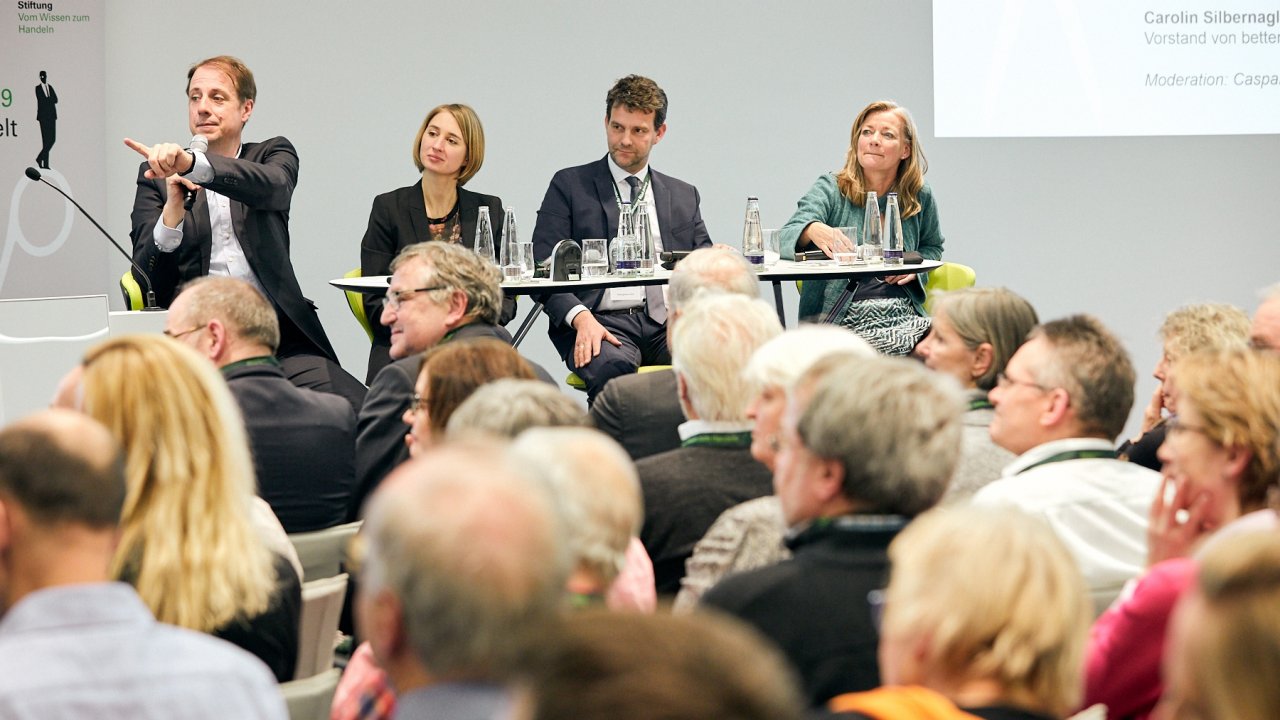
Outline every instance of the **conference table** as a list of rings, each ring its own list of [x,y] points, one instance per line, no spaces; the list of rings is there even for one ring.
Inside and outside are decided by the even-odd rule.
[[[785,328],[786,322],[780,283],[788,281],[872,278],[911,273],[927,272],[943,265],[940,261],[926,260],[919,263],[888,267],[882,264],[868,265],[839,265],[833,259],[798,261],[780,260],[758,274],[759,280],[772,282],[774,300],[780,322]],[[531,295],[535,305],[529,310],[513,338],[514,344],[518,347],[543,309],[543,305],[538,296],[561,292],[629,286],[666,285],[673,271],[658,267],[651,276],[624,277],[615,275],[585,278],[572,281],[554,281],[544,278],[501,284],[505,296]],[[332,279],[329,284],[345,291],[376,294],[385,293],[389,286],[390,275]]]

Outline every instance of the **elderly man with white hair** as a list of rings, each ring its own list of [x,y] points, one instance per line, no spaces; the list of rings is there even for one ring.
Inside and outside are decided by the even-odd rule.
[[[691,555],[694,545],[720,513],[738,503],[770,493],[770,471],[751,456],[751,424],[746,411],[754,390],[741,373],[757,348],[782,331],[774,310],[761,300],[720,293],[699,296],[683,308],[670,343],[680,402],[687,421],[679,426],[682,447],[642,459],[636,464],[644,494],[645,518],[640,537],[653,560],[657,592],[671,594],[678,591],[686,559]]]
[[[794,557],[775,565],[727,577],[704,596],[703,605],[731,613],[753,625],[782,649],[802,679],[810,705],[817,706],[842,693],[873,689],[881,684],[877,662],[876,593],[886,585],[889,543],[912,518],[934,506],[943,495],[959,458],[964,398],[956,383],[906,359],[832,355],[815,365],[791,393],[783,419],[774,483],[789,530],[787,541]]]

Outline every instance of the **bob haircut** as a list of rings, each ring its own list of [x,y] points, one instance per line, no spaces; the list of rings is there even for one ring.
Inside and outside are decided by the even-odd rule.
[[[459,171],[457,185],[462,186],[479,172],[483,164],[485,152],[485,141],[483,128],[479,117],[469,105],[455,103],[438,105],[427,113],[415,136],[412,152],[413,161],[419,172],[426,171],[421,159],[421,146],[423,137],[432,119],[441,112],[449,112],[457,122],[462,132],[462,139],[466,147],[466,158]]]

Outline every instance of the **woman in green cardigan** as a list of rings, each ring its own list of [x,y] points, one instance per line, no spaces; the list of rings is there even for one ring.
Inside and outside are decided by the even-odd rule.
[[[892,101],[875,101],[863,109],[853,124],[845,166],[840,172],[823,174],[799,202],[796,211],[781,231],[782,257],[793,260],[797,251],[820,249],[829,257],[838,251],[851,249],[857,240],[832,232],[832,228],[855,227],[861,233],[867,191],[875,191],[883,217],[887,193],[897,192],[903,223],[904,250],[919,252],[925,259],[940,260],[944,241],[930,187],[923,181],[927,166],[910,113]],[[923,311],[925,274],[907,273],[856,282],[851,301],[835,321],[857,332],[882,354],[907,355],[929,330],[929,320]],[[805,281],[799,305],[801,320],[820,320],[833,310],[846,285],[846,280]]]

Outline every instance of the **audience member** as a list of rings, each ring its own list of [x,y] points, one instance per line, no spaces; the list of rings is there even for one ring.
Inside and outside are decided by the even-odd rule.
[[[413,403],[403,416],[403,422],[411,428],[405,438],[412,456],[443,437],[446,425],[454,412],[476,389],[493,380],[508,378],[532,380],[536,377],[529,363],[510,345],[491,338],[480,338],[437,346],[424,354],[414,389]]]
[[[1133,401],[1134,371],[1122,344],[1093,317],[1079,315],[1039,325],[1011,359],[989,396],[996,409],[989,429],[993,442],[1019,456],[996,480],[979,490],[972,500],[980,504],[1011,505],[1047,519],[1079,563],[1095,605],[1095,613],[1103,611],[1119,593],[1124,583],[1141,572],[1146,554],[1147,515],[1161,478],[1154,471],[1116,459],[1114,439],[1122,430]]]
[[[534,720],[702,720],[798,720],[803,717],[803,704],[792,673],[778,653],[755,633],[728,618],[715,616],[685,617],[589,612],[572,615],[547,634],[538,658],[528,669],[525,707],[518,717]]]
[[[1015,458],[1012,454],[992,441],[989,432],[994,410],[987,396],[1011,357],[1038,322],[1035,310],[1025,299],[1004,288],[968,288],[936,295],[933,301],[931,330],[918,346],[916,353],[929,368],[955,378],[968,393],[969,403],[964,422],[961,459],[943,502],[949,503],[966,500],[979,489],[999,476],[1001,469]]]
[[[644,496],[644,524],[639,536],[654,563],[657,592],[674,595],[679,589],[685,563],[699,539],[721,513],[739,503],[771,493],[770,471],[751,456],[751,423],[745,411],[755,389],[743,379],[743,370],[755,349],[782,332],[775,311],[764,301],[733,294],[706,294],[688,303],[672,332],[673,360],[681,406],[688,421],[679,426],[682,447],[639,460],[636,466]]]
[[[63,410],[51,410],[26,418],[0,432],[0,586],[0,716],[14,720],[118,717],[157,720],[179,714],[191,718],[286,718],[285,707],[267,668],[251,655],[223,641],[158,622],[130,585],[109,581],[108,569],[119,539],[118,521],[126,498],[125,461],[118,443],[104,427],[86,416]]]
[[[1165,481],[1152,506],[1147,571],[1126,596],[1097,620],[1091,634],[1087,671],[1087,702],[1103,702],[1116,717],[1146,717],[1161,694],[1160,659],[1168,621],[1175,602],[1191,583],[1195,570],[1190,556],[1200,544],[1250,528],[1275,529],[1280,523],[1266,501],[1280,479],[1280,355],[1244,350],[1214,354],[1195,354],[1179,360],[1173,380],[1178,410],[1160,450]]]
[[[865,341],[848,329],[826,325],[803,325],[770,339],[753,353],[744,371],[746,382],[759,388],[745,413],[753,421],[751,455],[771,471],[775,471],[781,421],[792,385],[804,376],[815,363],[831,354],[840,353],[858,357],[874,357],[875,353]],[[791,556],[783,541],[786,528],[779,498],[771,493],[725,510],[693,548],[675,605],[677,611],[692,610],[705,591],[727,575],[770,565]]]
[[[490,263],[459,244],[426,242],[405,247],[391,264],[392,275],[380,321],[390,328],[390,357],[394,360],[375,376],[359,414],[356,450],[357,488],[352,508],[357,511],[367,496],[386,475],[409,456],[404,439],[403,417],[411,405],[414,386],[421,364],[421,354],[441,343],[464,339],[493,338],[511,344],[511,335],[497,323],[502,300],[499,271]],[[540,378],[553,382],[543,369],[534,367]]]
[[[652,612],[656,604],[652,564],[637,538],[643,517],[641,492],[635,468],[630,459],[615,442],[597,431],[584,428],[536,428],[521,434],[510,450],[514,461],[545,482],[557,497],[566,525],[568,542],[576,564],[567,587],[573,607],[604,605],[610,609]]]
[[[208,276],[189,282],[171,304],[164,333],[183,342],[211,360],[219,368],[239,406],[249,438],[259,495],[268,502],[288,533],[318,530],[343,523],[348,515],[354,477],[355,412],[339,397],[298,387],[289,382],[273,354],[280,339],[276,316],[269,303],[249,283],[233,278]]]
[[[517,472],[492,446],[448,446],[433,449],[398,469],[372,499],[364,527],[367,541],[356,606],[358,625],[397,694],[395,718],[507,718],[512,699],[505,685],[528,648],[534,631],[558,614],[570,563],[558,512],[548,490]]]
[[[959,507],[932,511],[909,525],[890,546],[891,577],[884,595],[879,658],[885,688],[839,696],[830,701],[836,716],[896,720],[902,718],[946,717],[915,711],[930,704],[962,708],[966,716],[996,720],[1041,720],[1065,717],[1079,702],[1082,684],[1081,669],[1087,630],[1092,614],[1082,578],[1074,560],[1046,523],[1020,512],[974,507]],[[999,548],[999,563],[992,564],[992,548]]]
[[[681,447],[678,427],[685,419],[678,396],[675,372],[670,369],[621,375],[609,381],[591,403],[591,416],[597,427],[622,445],[634,460]],[[740,294],[752,298],[759,298],[759,278],[740,253],[724,245],[695,250],[677,264],[670,278],[666,300],[668,311],[666,335],[668,348],[673,347],[673,330],[685,305],[699,293],[714,291]]]
[[[412,159],[421,176],[415,184],[378,195],[374,199],[360,249],[362,276],[388,275],[393,260],[403,248],[418,242],[435,241],[473,247],[481,208],[487,208],[494,230],[495,248],[500,237],[504,210],[500,198],[471,191],[462,187],[480,171],[485,157],[485,131],[476,112],[469,105],[453,103],[436,106],[426,114],[412,143]],[[371,384],[378,372],[389,363],[390,334],[381,320],[384,298],[374,294],[364,294],[363,305],[373,333],[366,380]],[[515,315],[515,298],[504,298],[498,324],[504,324]]]
[[[1164,655],[1164,675],[1167,686],[1159,710],[1159,716],[1167,720],[1192,717],[1207,720],[1269,720],[1280,716],[1280,683],[1276,683],[1275,668],[1280,666],[1280,599],[1280,536],[1273,532],[1246,533],[1223,541],[1205,552],[1193,587],[1175,613]]]
[[[1157,453],[1167,434],[1167,418],[1176,414],[1176,398],[1173,392],[1172,372],[1178,360],[1194,352],[1212,352],[1247,347],[1249,335],[1249,320],[1242,310],[1230,305],[1205,303],[1185,306],[1173,311],[1166,316],[1159,331],[1162,342],[1162,355],[1153,372],[1153,377],[1160,383],[1145,409],[1140,434],[1122,443],[1118,449],[1121,458],[1157,471],[1162,468]]]
[[[527,429],[538,427],[591,427],[590,418],[579,403],[557,388],[542,382],[508,378],[495,380],[480,387],[458,406],[446,423],[445,436],[451,439],[457,439],[471,433],[484,433],[513,439]]]
[[[906,359],[832,355],[817,363],[797,385],[786,405],[774,483],[790,531],[786,539],[794,557],[772,566],[727,577],[703,596],[703,605],[731,612],[757,627],[784,651],[803,681],[809,703],[817,707],[838,694],[875,688],[881,683],[876,661],[877,633],[868,594],[885,586],[889,543],[911,518],[929,509],[942,497],[959,457],[963,398],[954,383]]]
[[[1256,311],[1251,323],[1250,332],[1250,340],[1253,348],[1280,352],[1280,284],[1276,284],[1264,291],[1264,299]]]
[[[130,583],[159,621],[212,634],[237,644],[265,661],[280,682],[293,679],[298,649],[301,571],[289,563],[290,543],[269,507],[254,494],[254,473],[244,426],[230,391],[214,367],[188,347],[161,336],[137,335],[113,339],[92,348],[64,385],[79,402],[75,407],[106,426],[126,450],[126,497],[122,513],[120,544],[111,565],[112,576]]]
[[[649,168],[649,152],[666,135],[667,94],[651,79],[631,74],[617,81],[606,96],[605,126],[609,153],[599,161],[558,171],[552,179],[541,206],[533,234],[534,252],[539,262],[547,262],[555,245],[564,239],[614,238],[623,207],[645,203],[656,250],[687,251],[712,244],[700,215],[700,196],[693,186]],[[659,285],[552,294],[546,300],[550,339],[567,366],[586,382],[589,400],[593,400],[611,378],[635,372],[638,365],[668,364],[670,357],[666,342],[667,306]]]

